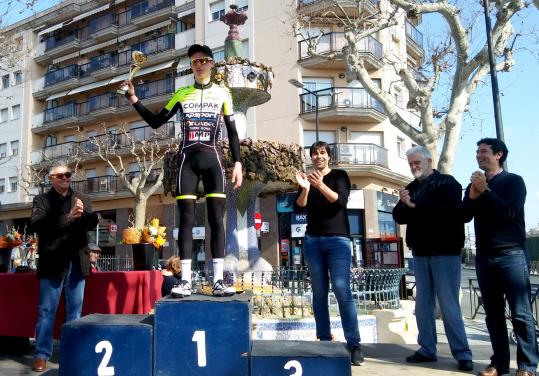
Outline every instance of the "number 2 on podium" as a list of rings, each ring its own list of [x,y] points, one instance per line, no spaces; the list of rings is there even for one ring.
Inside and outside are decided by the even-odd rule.
[[[206,360],[206,350],[205,335],[205,331],[201,330],[198,330],[193,333],[192,341],[197,343],[197,348],[198,366],[201,367],[205,367],[207,363]]]

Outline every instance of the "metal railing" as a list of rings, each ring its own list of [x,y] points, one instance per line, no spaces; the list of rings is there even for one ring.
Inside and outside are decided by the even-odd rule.
[[[388,153],[387,149],[375,144],[351,143],[337,143],[329,145],[332,157],[331,156],[330,164],[344,164],[371,165],[376,165],[388,168]]]
[[[304,267],[276,267],[273,271],[237,273],[234,277],[231,273],[225,272],[225,279],[235,284],[237,290],[242,291],[251,290],[253,293],[254,313],[262,316],[303,317],[312,315],[312,291],[308,268]],[[353,297],[359,313],[366,313],[374,309],[397,309],[400,305],[400,284],[406,269],[402,268],[392,269],[352,269],[350,283]],[[102,271],[115,270],[126,270],[133,265],[130,258],[102,257],[98,261],[98,265]],[[194,290],[211,291],[212,274],[201,270],[195,270],[193,274],[192,283]],[[331,311],[337,313],[338,309],[336,298],[330,289],[328,300]]]
[[[164,8],[175,5],[175,0],[163,0],[161,1],[153,1],[155,2],[144,1],[134,4],[131,8],[131,17],[136,18],[155,12]]]
[[[48,51],[66,44],[75,40],[78,39],[78,35],[77,31],[73,30],[68,34],[66,35],[61,35],[61,34],[48,37],[45,41],[45,51]]]
[[[312,92],[319,97],[318,104],[318,109],[319,111],[331,109],[344,108],[369,109],[374,109],[381,113],[384,113],[384,109],[382,104],[371,96],[364,88],[338,87],[331,87]],[[316,111],[316,99],[315,95],[308,93],[300,94],[301,114],[311,113]]]
[[[87,101],[80,103],[73,102],[59,106],[50,108],[44,111],[43,126],[48,123],[71,117],[83,116],[100,109],[111,107],[120,107],[130,105],[126,98],[120,97],[114,93],[110,92],[92,97]],[[135,86],[136,95],[141,99],[145,99],[174,92],[174,80],[171,76],[163,79],[154,81],[147,82]]]
[[[405,23],[406,36],[410,38],[413,42],[423,49],[423,35],[411,22],[407,21]]]
[[[312,4],[321,3],[327,2],[329,5],[333,5],[333,1],[323,0],[298,0],[298,7],[312,5]],[[357,6],[357,1],[343,0],[342,2],[353,6]],[[379,2],[379,0],[368,0],[370,4],[376,6]]]
[[[321,37],[318,42],[316,51],[320,54],[328,54],[341,51],[344,46],[346,46],[347,42],[343,32],[330,32]],[[371,36],[364,38],[359,41],[357,46],[359,51],[365,53],[370,53],[376,60],[381,60],[383,56],[383,50],[382,45],[378,40]],[[309,41],[304,40],[299,42],[299,60],[303,60],[309,58],[310,56],[308,52],[308,45]]]

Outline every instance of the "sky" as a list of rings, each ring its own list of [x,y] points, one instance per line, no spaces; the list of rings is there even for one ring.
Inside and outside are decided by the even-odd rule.
[[[527,198],[525,207],[526,229],[539,226],[539,155],[533,151],[539,151],[539,96],[537,92],[539,88],[539,32],[536,37],[524,37],[517,41],[515,57],[516,64],[511,72],[497,74],[501,96],[501,107],[504,135],[509,151],[507,162],[509,171],[522,176],[527,186]],[[468,184],[471,173],[478,169],[475,159],[476,141],[484,137],[496,137],[490,81],[488,77],[485,84],[479,87],[473,95],[469,110],[470,116],[465,116],[461,137],[461,142],[458,148],[453,175],[464,187]],[[526,11],[527,16],[524,21],[529,25],[534,25],[539,31],[539,12],[536,8]],[[4,21],[12,23],[33,13],[28,10],[21,14],[15,9]],[[57,4],[59,0],[37,1],[35,12]],[[6,1],[0,1],[0,10],[5,9]],[[426,18],[422,28],[429,28]]]

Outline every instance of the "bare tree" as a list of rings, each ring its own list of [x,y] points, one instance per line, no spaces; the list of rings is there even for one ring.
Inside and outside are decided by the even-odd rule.
[[[481,23],[482,10],[481,1],[439,0],[379,0],[318,0],[318,11],[309,13],[294,8],[294,35],[307,43],[309,56],[328,59],[341,58],[345,60],[347,81],[358,80],[372,97],[382,104],[391,124],[408,136],[413,142],[427,147],[433,153],[435,166],[442,172],[452,172],[457,147],[460,139],[462,120],[474,92],[489,72],[489,60],[484,27]],[[383,62],[394,68],[396,78],[407,90],[409,98],[407,107],[419,115],[420,127],[414,126],[398,107],[387,86],[381,88],[371,78],[366,66],[360,43],[364,38],[418,17],[434,17],[443,22],[442,35],[435,41],[433,35],[429,35],[429,44],[423,64],[414,67],[407,64],[406,58],[398,59],[386,55]],[[495,21],[492,28],[492,43],[496,59],[496,71],[509,71],[514,64],[512,49],[515,43],[512,19],[531,4],[521,0],[497,0],[494,5],[495,11]],[[319,41],[327,31],[337,28],[343,31],[347,43],[342,50],[334,54],[322,54],[317,51]],[[321,28],[321,32],[311,33],[313,26]],[[365,12],[367,5],[372,11]],[[481,34],[483,38],[472,38]]]
[[[139,135],[122,127],[113,134],[104,127],[104,136],[92,136],[87,139],[86,148],[80,147],[74,158],[80,161],[96,155],[108,165],[116,176],[120,178],[123,183],[133,195],[135,200],[134,215],[134,227],[141,228],[145,225],[147,200],[162,186],[164,173],[163,160],[167,151],[175,151],[178,147],[176,139],[168,134],[164,128],[156,130],[149,134]],[[126,166],[130,163],[137,163],[138,171],[135,175],[129,172]],[[143,127],[143,131],[149,128]]]

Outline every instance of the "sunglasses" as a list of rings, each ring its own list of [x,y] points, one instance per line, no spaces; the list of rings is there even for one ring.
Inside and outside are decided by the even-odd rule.
[[[67,172],[63,173],[59,173],[50,175],[53,176],[57,178],[58,179],[68,179],[72,177],[72,173],[70,172]]]
[[[203,57],[205,58],[200,58],[192,59],[191,61],[191,65],[193,66],[197,63],[204,65],[212,61],[213,61],[213,59],[208,57]]]

